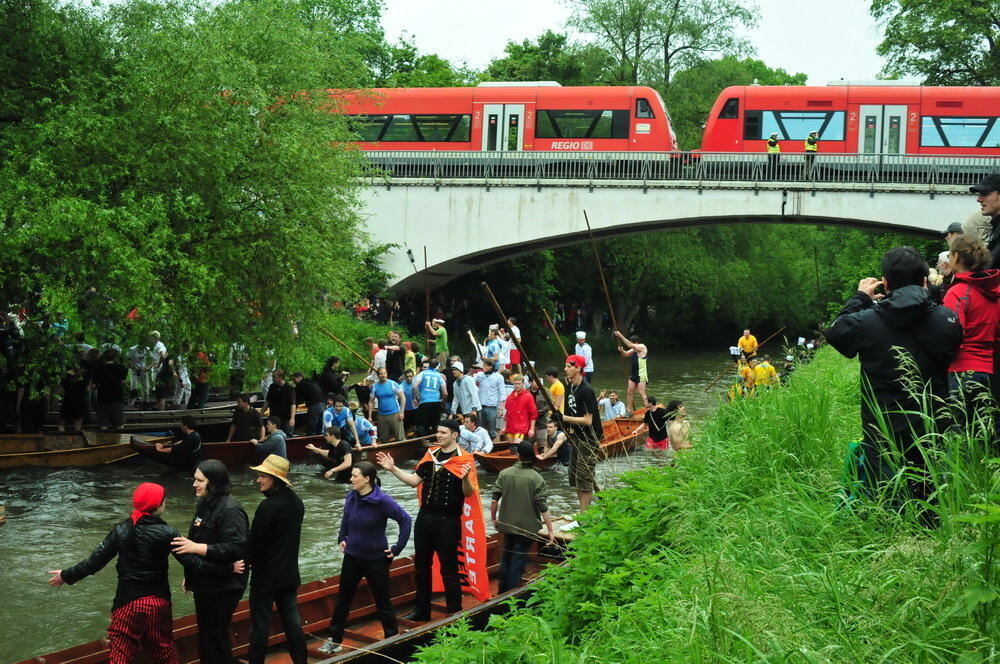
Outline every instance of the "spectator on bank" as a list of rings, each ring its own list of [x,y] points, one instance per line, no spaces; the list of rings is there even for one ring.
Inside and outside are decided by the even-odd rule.
[[[948,392],[947,370],[961,343],[962,330],[955,313],[932,302],[926,289],[928,266],[913,247],[897,247],[886,253],[882,260],[882,279],[866,278],[859,282],[857,291],[846,303],[825,334],[827,341],[847,358],[860,357],[862,376],[861,401],[862,444],[866,466],[865,477],[871,492],[895,477],[898,466],[897,451],[906,464],[922,475],[926,466],[918,441],[926,431],[927,416],[922,411],[924,404],[906,385],[903,362],[913,362],[919,386],[928,388],[932,397],[944,399]],[[930,485],[923,476],[909,480],[910,496],[923,501],[930,497]],[[925,404],[936,410],[930,416],[939,416],[934,402]]]

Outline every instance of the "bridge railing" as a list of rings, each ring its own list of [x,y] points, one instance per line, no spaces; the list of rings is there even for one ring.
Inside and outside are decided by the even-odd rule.
[[[650,186],[669,186],[673,183],[711,184],[738,183],[751,186],[787,182],[825,186],[843,184],[904,185],[908,188],[932,188],[939,186],[975,184],[985,173],[1000,172],[1000,157],[882,154],[817,154],[813,160],[803,153],[784,153],[774,160],[764,153],[644,152],[452,152],[430,151],[372,151],[366,153],[368,158],[367,174],[373,183],[404,180],[430,184],[444,180],[485,180],[491,183],[513,182],[552,186],[570,186],[595,182],[640,182]]]

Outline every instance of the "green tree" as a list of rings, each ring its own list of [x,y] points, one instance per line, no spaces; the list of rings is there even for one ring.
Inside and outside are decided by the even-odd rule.
[[[384,44],[375,70],[374,86],[379,87],[458,87],[471,85],[475,77],[474,73],[464,66],[456,66],[434,54],[421,54],[413,43],[403,38],[398,45]]]
[[[480,77],[484,80],[501,81],[555,81],[565,86],[601,85],[610,81],[609,68],[612,59],[603,48],[592,44],[572,44],[566,35],[548,30],[535,40],[525,40],[519,43],[511,41],[506,44],[504,51],[505,55],[492,61]]]
[[[592,35],[609,50],[616,63],[618,83],[636,85],[642,82],[664,88],[669,88],[674,72],[712,55],[731,54],[743,55],[752,51],[747,41],[736,36],[741,28],[752,27],[755,23],[754,7],[745,0],[572,0],[574,11],[569,24],[584,33]]]
[[[727,56],[719,59],[702,61],[676,74],[667,101],[671,114],[671,118],[681,149],[694,149],[699,147],[703,128],[709,111],[722,90],[732,85],[748,85],[756,82],[762,85],[804,85],[808,76],[803,73],[791,74],[780,68],[770,68],[761,60]]]
[[[239,338],[250,347],[275,349],[280,356],[298,343],[291,333],[292,320],[307,328],[322,317],[321,295],[337,300],[356,296],[358,266],[381,248],[367,246],[358,215],[356,154],[343,146],[352,136],[326,89],[359,87],[367,74],[358,68],[367,47],[339,34],[340,26],[311,11],[319,4],[264,0],[217,5],[207,0],[161,4],[136,1],[85,12],[91,62],[80,68],[42,67],[24,87],[55,90],[33,121],[21,121],[5,133],[0,167],[0,288],[10,301],[26,303],[35,313],[60,308],[77,321],[81,294],[92,285],[108,300],[118,322],[135,306],[146,329],[157,327],[170,339],[190,339],[221,346]],[[23,37],[28,41],[58,34],[65,42],[76,38],[81,14],[52,2],[33,25],[40,35]],[[91,67],[106,73],[98,78],[85,73]]]
[[[872,0],[871,13],[884,25],[884,37],[876,52],[888,59],[883,74],[891,78],[907,75],[921,76],[926,85],[967,85],[988,86],[1000,84],[1000,3],[995,0],[973,0],[962,2],[955,0]]]

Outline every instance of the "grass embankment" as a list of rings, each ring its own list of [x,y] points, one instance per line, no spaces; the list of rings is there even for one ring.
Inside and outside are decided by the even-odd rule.
[[[527,608],[493,621],[495,629],[477,634],[460,625],[420,655],[421,662],[602,662],[852,662],[997,662],[998,626],[994,562],[998,541],[995,466],[970,459],[967,441],[939,439],[940,464],[952,463],[942,481],[941,527],[925,531],[911,519],[874,506],[859,505],[852,511],[837,510],[844,449],[859,434],[857,365],[827,349],[793,376],[790,387],[723,407],[697,433],[695,447],[676,468],[653,467],[628,474],[621,489],[605,492],[597,506],[580,519],[584,525],[569,565],[550,571]],[[977,510],[975,503],[994,504]]]

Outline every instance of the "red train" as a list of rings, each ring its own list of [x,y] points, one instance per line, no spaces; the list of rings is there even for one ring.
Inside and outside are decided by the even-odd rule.
[[[766,142],[772,132],[778,132],[782,152],[803,152],[805,139],[811,131],[819,131],[820,153],[942,154],[987,156],[1000,154],[1000,87],[927,87],[879,82],[875,84],[853,84],[799,87],[785,86],[735,86],[723,90],[710,112],[703,135],[701,150],[713,152],[766,152]]]
[[[350,116],[364,149],[389,150],[495,151],[547,151],[570,152],[605,151],[627,152],[631,151],[656,152],[677,150],[676,139],[663,101],[655,90],[645,87],[562,87],[557,84],[486,84],[472,88],[383,88],[360,94],[348,94],[345,100],[342,92],[330,91],[330,95],[344,101],[340,111]]]

